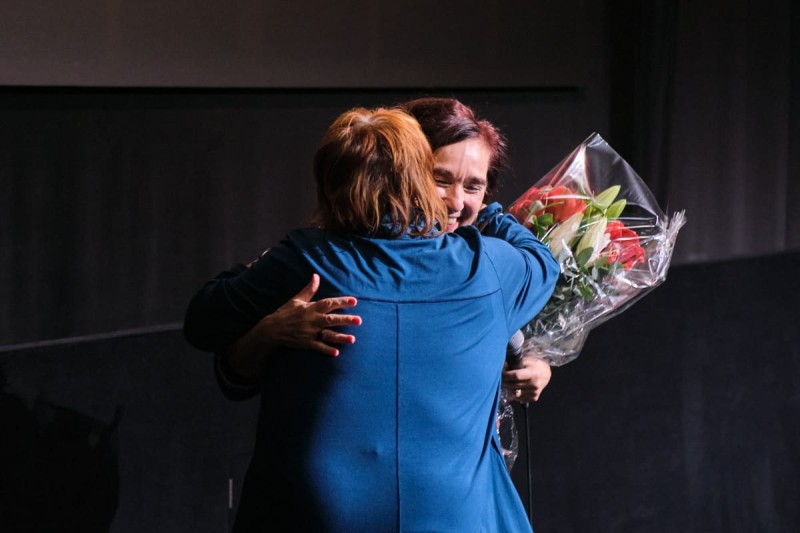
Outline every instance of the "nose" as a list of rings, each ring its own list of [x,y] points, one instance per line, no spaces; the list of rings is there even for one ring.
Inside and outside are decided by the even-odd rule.
[[[445,198],[445,202],[447,206],[451,212],[459,212],[463,209],[464,205],[464,196],[463,189],[458,186],[452,186],[448,188]]]

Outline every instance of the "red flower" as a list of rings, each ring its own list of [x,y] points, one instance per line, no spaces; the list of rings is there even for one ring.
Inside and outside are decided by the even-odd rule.
[[[561,185],[553,187],[548,186],[541,189],[534,187],[530,188],[516,203],[511,212],[520,220],[525,220],[531,215],[538,217],[545,213],[552,214],[554,224],[565,220],[574,214],[585,211],[588,204],[579,196],[566,186]],[[533,212],[528,212],[533,208],[537,201],[541,207]]]
[[[610,242],[603,255],[607,257],[607,262],[610,263],[616,261],[622,264],[623,268],[627,270],[631,269],[635,265],[643,262],[645,258],[645,251],[640,245],[639,237],[636,232],[628,228],[619,220],[608,221],[606,232],[610,238]]]

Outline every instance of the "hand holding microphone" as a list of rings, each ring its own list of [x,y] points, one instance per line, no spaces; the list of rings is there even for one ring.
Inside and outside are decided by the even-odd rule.
[[[522,348],[524,341],[524,336],[521,330],[517,330],[510,339],[507,346],[506,355],[506,361],[509,369],[514,370],[522,368],[522,359],[523,355]]]
[[[512,336],[507,344],[506,355],[507,370],[517,370],[522,368],[522,347],[524,340],[524,336],[520,330],[517,330]],[[517,388],[512,392],[515,399],[519,400],[522,395],[522,388]]]
[[[534,357],[525,357],[523,352],[524,336],[521,330],[517,330],[511,337],[507,346],[506,357],[507,368],[503,375],[503,381],[506,389],[512,391],[511,396],[517,401],[525,403],[529,401],[537,401],[542,391],[550,381],[551,371],[549,364],[540,358]]]

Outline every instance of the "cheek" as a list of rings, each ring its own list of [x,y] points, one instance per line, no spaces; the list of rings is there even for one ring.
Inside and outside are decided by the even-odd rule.
[[[462,218],[461,223],[466,225],[473,224],[477,218],[482,205],[482,199],[476,195],[465,199],[464,203],[464,207],[462,211]]]

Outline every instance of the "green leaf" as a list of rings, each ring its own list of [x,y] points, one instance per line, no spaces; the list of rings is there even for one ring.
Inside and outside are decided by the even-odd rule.
[[[579,289],[581,295],[586,301],[590,301],[593,299],[594,295],[593,291],[587,287],[582,285]]]
[[[625,207],[627,202],[626,199],[619,199],[610,205],[606,211],[606,217],[611,220],[618,218],[621,214]]]
[[[593,251],[593,247],[588,247],[583,249],[578,253],[576,257],[576,261],[580,267],[584,266],[591,256]]]
[[[553,223],[553,215],[550,213],[544,213],[537,217],[538,219],[538,224],[539,224],[544,227],[548,227],[552,225]]]
[[[594,203],[603,210],[607,209],[610,204],[614,201],[619,193],[621,186],[619,185],[615,185],[608,188],[595,197]]]
[[[598,272],[597,279],[602,279],[606,277],[609,273],[610,269],[607,263],[604,260],[600,262],[595,262],[595,268]]]

